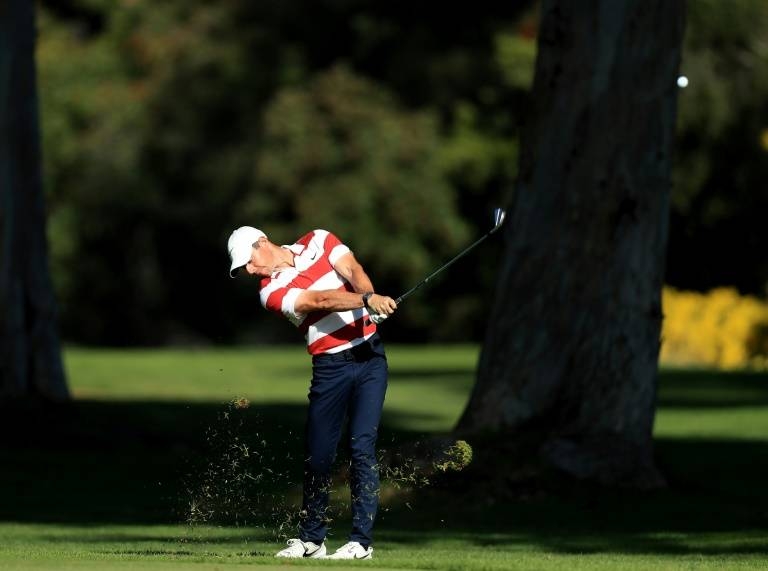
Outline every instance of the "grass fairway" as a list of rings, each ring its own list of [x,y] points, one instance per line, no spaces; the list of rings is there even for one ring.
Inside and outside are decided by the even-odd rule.
[[[763,569],[768,568],[768,378],[767,374],[666,371],[662,372],[655,434],[658,462],[671,485],[663,491],[546,494],[518,489],[508,500],[476,501],[477,497],[438,488],[417,488],[395,478],[384,486],[373,562],[275,561],[281,523],[289,522],[298,501],[303,417],[309,374],[309,360],[301,347],[263,349],[123,351],[68,349],[65,357],[75,405],[61,409],[26,404],[4,411],[0,469],[0,569],[208,570],[252,566],[260,569],[369,567],[383,569],[508,570]],[[467,401],[477,357],[477,347],[392,347],[388,348],[391,375],[379,445],[384,449],[451,428]],[[203,483],[219,487],[217,518],[186,525],[191,505]],[[349,523],[342,485],[334,501],[337,517],[328,543],[332,549],[343,543]],[[246,457],[233,457],[231,441],[248,444],[251,473],[260,479],[257,485],[238,479]],[[235,397],[248,398],[250,407],[233,415],[226,402]]]

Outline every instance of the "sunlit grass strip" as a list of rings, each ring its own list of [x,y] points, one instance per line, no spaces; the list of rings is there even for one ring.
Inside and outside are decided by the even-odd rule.
[[[745,530],[740,532],[704,533],[695,534],[660,532],[618,535],[586,532],[544,538],[535,532],[456,534],[381,531],[381,547],[376,552],[376,559],[366,563],[366,568],[387,569],[444,569],[460,571],[496,571],[524,569],[558,570],[571,569],[587,571],[617,569],[623,571],[669,569],[765,569],[764,530]],[[199,571],[225,567],[242,568],[243,564],[255,565],[260,569],[286,569],[286,564],[276,565],[272,555],[276,546],[253,530],[238,528],[199,527],[192,533],[184,526],[85,526],[14,524],[0,523],[0,534],[4,540],[0,550],[0,566],[5,570],[102,569],[106,571],[128,569],[185,571],[190,568]],[[351,568],[343,563],[297,561],[287,566],[326,569]]]

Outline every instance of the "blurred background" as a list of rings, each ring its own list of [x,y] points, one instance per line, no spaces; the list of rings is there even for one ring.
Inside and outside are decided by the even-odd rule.
[[[67,344],[115,346],[204,345],[298,341],[294,328],[260,308],[256,281],[228,279],[227,235],[245,223],[262,228],[276,244],[290,243],[311,228],[328,228],[350,245],[380,291],[394,296],[404,292],[490,227],[492,208],[512,201],[519,149],[518,136],[526,115],[536,49],[538,2],[522,1],[440,7],[438,27],[434,7],[421,3],[328,0],[271,2],[178,0],[43,0],[39,3],[37,56],[51,268],[60,309],[62,336]],[[768,225],[763,222],[768,208],[768,11],[764,0],[689,0],[682,69],[689,82],[680,92],[664,306],[665,315],[662,360],[670,363],[765,367],[768,350]],[[401,342],[480,342],[487,322],[501,242],[490,241],[403,305],[399,318],[387,324],[387,338]]]

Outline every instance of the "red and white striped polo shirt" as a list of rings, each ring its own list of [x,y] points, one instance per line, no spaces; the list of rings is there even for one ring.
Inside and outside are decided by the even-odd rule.
[[[265,309],[281,314],[299,328],[306,338],[308,352],[313,355],[324,353],[335,353],[359,344],[376,332],[376,326],[368,317],[368,312],[363,308],[339,312],[317,311],[306,314],[297,313],[295,309],[296,298],[304,290],[335,290],[355,292],[350,283],[334,269],[334,265],[341,256],[351,251],[336,236],[326,230],[318,229],[305,235],[292,245],[284,246],[295,254],[293,267],[276,272],[270,277],[261,279],[260,300]]]

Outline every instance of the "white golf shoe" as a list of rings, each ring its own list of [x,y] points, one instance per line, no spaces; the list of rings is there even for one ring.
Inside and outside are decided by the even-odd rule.
[[[326,554],[326,548],[324,542],[319,545],[312,542],[304,542],[299,539],[289,539],[287,542],[287,547],[275,554],[275,557],[292,558],[324,558]]]
[[[338,549],[332,554],[326,557],[328,559],[357,559],[361,560],[365,559],[369,560],[373,558],[373,547],[364,548],[359,542],[350,541]]]

